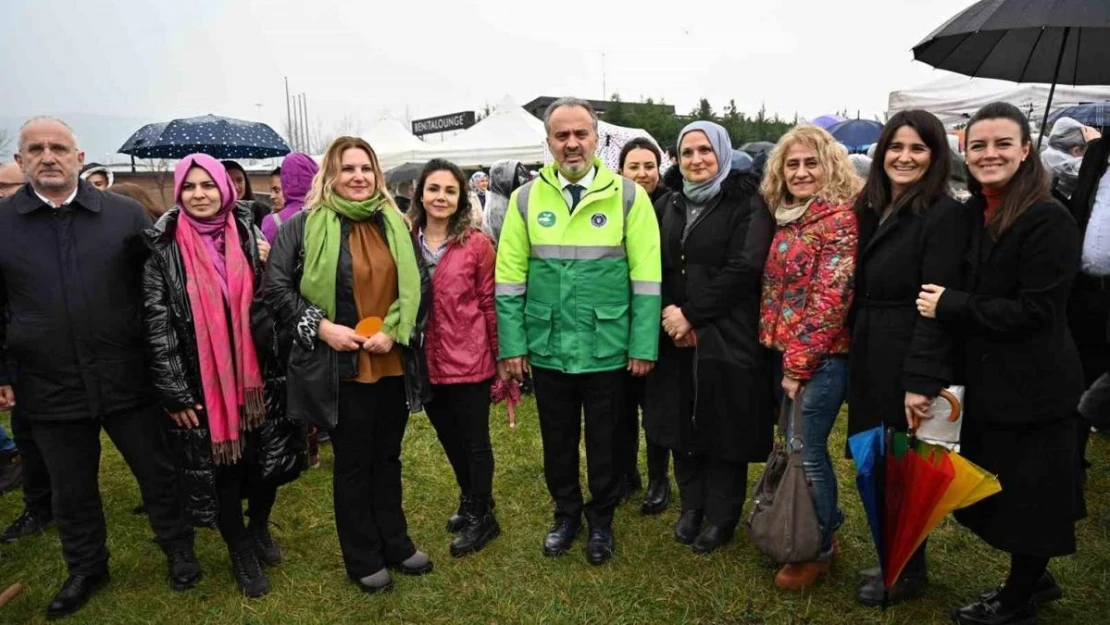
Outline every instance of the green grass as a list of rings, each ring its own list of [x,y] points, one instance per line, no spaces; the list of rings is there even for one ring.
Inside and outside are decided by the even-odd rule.
[[[170,591],[165,580],[165,559],[152,542],[147,520],[129,512],[139,500],[137,488],[116,450],[105,440],[100,482],[109,524],[112,583],[67,623],[153,623],[227,624],[236,623],[542,623],[653,624],[692,623],[740,625],[775,624],[944,624],[950,611],[1003,578],[1008,560],[949,519],[938,529],[929,545],[932,582],[924,599],[884,611],[860,607],[853,598],[858,570],[873,564],[873,549],[847,460],[837,460],[842,502],[849,518],[840,535],[843,551],[830,576],[806,593],[779,592],[771,582],[776,569],[742,537],[708,557],[697,556],[671,538],[677,505],[658,517],[642,517],[634,504],[619,508],[616,521],[617,554],[609,566],[591,567],[582,556],[583,539],[563,558],[547,559],[539,548],[552,508],[542,478],[542,456],[534,405],[528,398],[518,413],[518,428],[509,430],[503,409],[494,411],[492,429],[496,460],[495,492],[503,534],[482,552],[457,561],[449,556],[444,523],[456,504],[457,494],[450,468],[427,420],[422,415],[411,418],[404,447],[405,506],[413,539],[435,559],[436,571],[419,579],[397,576],[394,593],[376,596],[362,594],[344,575],[333,523],[330,446],[323,449],[323,465],[280,491],[273,519],[281,526],[273,531],[285,554],[285,563],[270,572],[272,593],[262,600],[246,600],[236,592],[223,543],[215,531],[199,531],[196,548],[206,576],[196,589],[181,594]],[[1095,435],[1090,452],[1095,465],[1088,488],[1091,517],[1079,524],[1079,554],[1052,562],[1052,568],[1065,590],[1064,599],[1041,611],[1041,624],[1106,623],[1110,620],[1110,538],[1098,523],[1101,510],[1110,507],[1110,440]],[[21,579],[26,589],[0,612],[0,623],[43,623],[45,606],[65,576],[55,529],[47,534],[0,547],[0,587]],[[0,523],[8,523],[21,510],[18,495],[0,497]],[[831,447],[843,449],[843,417]]]

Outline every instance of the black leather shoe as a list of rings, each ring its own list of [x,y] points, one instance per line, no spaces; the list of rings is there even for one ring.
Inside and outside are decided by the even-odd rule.
[[[229,550],[233,571],[237,584],[244,595],[250,598],[258,598],[267,595],[270,589],[268,578],[263,571],[255,553],[252,543],[248,543],[235,549]]]
[[[48,514],[44,515],[35,513],[30,510],[25,508],[21,514],[8,526],[0,536],[0,542],[6,543],[10,543],[24,537],[42,533],[49,525],[53,521],[52,516]]]
[[[734,534],[734,528],[729,528],[712,525],[707,525],[696,538],[692,547],[694,552],[700,554],[709,554],[732,539]]]
[[[614,548],[614,538],[611,530],[591,529],[586,549],[586,557],[590,564],[595,565],[601,565],[606,563],[612,559]]]
[[[649,515],[653,515],[658,514],[666,510],[669,505],[671,497],[671,491],[669,479],[663,478],[650,481],[642,502],[640,509],[642,514]]]
[[[702,511],[698,510],[687,510],[682,513],[675,527],[674,534],[676,540],[680,543],[688,545],[692,544],[697,538],[700,533],[703,517]]]
[[[169,550],[167,557],[170,585],[174,591],[184,591],[194,587],[202,577],[203,573],[194,553],[193,547],[189,545],[183,545]]]
[[[110,578],[110,574],[106,571],[100,574],[88,575],[71,575],[63,584],[59,591],[55,594],[47,608],[47,620],[53,620],[74,613],[84,605],[96,590],[107,584]]]
[[[467,516],[468,523],[461,533],[450,545],[450,552],[452,556],[458,558],[479,551],[489,542],[498,536],[500,532],[500,526],[492,511],[487,511],[480,513],[472,513]]]
[[[857,598],[860,603],[866,606],[875,607],[884,605],[884,598],[888,606],[913,599],[921,595],[926,587],[928,582],[927,576],[915,575],[908,575],[903,573],[891,588],[888,593],[884,593],[884,584],[881,574],[865,577],[857,590]]]
[[[953,622],[959,625],[1034,625],[1037,619],[1036,614],[1036,608],[1031,601],[1019,607],[1006,610],[998,600],[986,602],[979,601],[955,610],[952,615]]]
[[[577,519],[564,518],[557,518],[547,534],[544,541],[543,548],[544,555],[550,557],[561,555],[567,552],[572,544],[580,529],[580,523]]]
[[[1060,599],[1063,595],[1062,589],[1057,583],[1050,571],[1046,570],[1044,574],[1039,578],[1034,587],[1031,597],[1031,601],[1038,605],[1051,602]],[[991,602],[996,600],[999,594],[1006,584],[1002,583],[994,590],[982,593],[979,598],[980,602]]]
[[[466,511],[468,507],[470,499],[465,495],[460,496],[459,505],[456,511],[448,520],[446,526],[446,531],[453,534],[461,532],[467,525]]]

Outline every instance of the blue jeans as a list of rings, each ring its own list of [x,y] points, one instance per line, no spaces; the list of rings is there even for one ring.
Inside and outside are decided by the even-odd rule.
[[[2,425],[0,425],[0,452],[12,452],[16,451],[16,446],[14,441],[10,437]]]
[[[822,557],[831,556],[833,536],[843,522],[844,516],[838,505],[838,485],[827,446],[829,437],[847,392],[848,359],[842,356],[829,356],[819,365],[812,378],[805,383],[802,398],[802,436],[800,441],[794,440],[792,429],[788,427],[788,438],[793,452],[800,442],[805,474],[810,483],[816,514],[822,530]]]

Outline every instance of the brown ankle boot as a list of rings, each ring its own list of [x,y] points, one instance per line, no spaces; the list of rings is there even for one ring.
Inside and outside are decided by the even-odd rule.
[[[830,560],[786,564],[777,574],[774,583],[780,588],[790,590],[802,590],[811,586],[821,574],[827,572],[830,566]]]

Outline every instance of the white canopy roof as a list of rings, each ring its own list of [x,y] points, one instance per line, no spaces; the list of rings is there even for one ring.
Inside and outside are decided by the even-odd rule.
[[[1005,101],[1015,105],[1029,116],[1034,125],[1038,126],[1043,115],[1051,86],[1046,84],[1022,84],[992,79],[974,78],[947,72],[939,72],[943,77],[929,83],[910,89],[892,92],[889,97],[888,114],[910,109],[923,109],[935,114],[947,127],[966,122],[982,106],[995,101]],[[1110,87],[1099,86],[1077,87],[1058,85],[1053,98],[1052,111],[1078,104],[1110,100]]]
[[[514,102],[511,97],[506,96],[497,106],[491,115],[480,121],[470,128],[440,144],[425,144],[425,150],[420,155],[422,159],[443,158],[465,168],[476,167],[487,167],[498,160],[511,159],[530,164],[543,161],[545,134],[543,123]]]
[[[413,135],[403,123],[395,119],[381,119],[370,130],[362,134],[362,138],[366,140],[374,149],[378,156],[383,171],[406,162],[424,160],[419,154],[427,149],[428,145]]]

